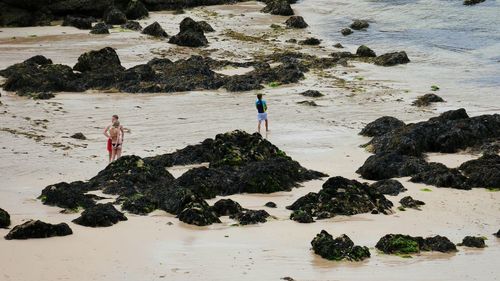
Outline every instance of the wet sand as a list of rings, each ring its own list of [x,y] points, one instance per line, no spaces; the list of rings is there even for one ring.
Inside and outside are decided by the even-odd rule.
[[[499,280],[500,240],[491,235],[500,228],[500,193],[477,189],[467,191],[430,187],[400,179],[408,191],[395,197],[387,196],[398,207],[400,197],[408,195],[427,203],[421,210],[396,211],[391,215],[371,215],[341,216],[311,224],[299,224],[288,219],[290,213],[285,207],[307,192],[320,190],[323,181],[311,181],[292,191],[266,195],[246,194],[228,196],[247,208],[264,209],[276,217],[264,224],[240,227],[225,217],[222,224],[205,227],[188,226],[167,213],[156,211],[148,216],[127,215],[129,220],[107,228],[92,229],[70,223],[79,214],[59,214],[60,209],[43,205],[36,198],[44,187],[55,182],[88,179],[106,166],[105,139],[101,132],[112,114],[120,114],[123,125],[131,131],[125,138],[124,153],[148,156],[168,152],[233,129],[255,131],[254,92],[230,93],[221,90],[169,94],[61,93],[49,101],[28,100],[3,91],[0,100],[0,168],[2,181],[0,185],[0,206],[10,212],[14,226],[28,219],[41,219],[51,223],[68,222],[75,233],[71,236],[22,241],[0,240],[0,280],[275,280],[287,276],[300,280],[474,280]],[[453,100],[424,111],[409,105],[418,92],[406,93],[398,87],[398,81],[384,81],[381,77],[386,68],[378,68],[378,77],[369,76],[374,66],[361,64],[356,67],[336,67],[326,72],[352,82],[348,87],[340,86],[322,73],[309,73],[299,84],[264,89],[268,103],[271,131],[267,138],[303,165],[329,174],[359,179],[355,171],[370,154],[358,147],[369,139],[357,135],[362,125],[383,115],[395,116],[407,122],[424,120],[448,109],[466,106]],[[107,36],[90,36],[75,29],[58,27],[0,30],[0,69],[38,54],[43,54],[59,63],[73,65],[82,52],[107,46],[116,47],[123,65],[128,67],[162,55],[169,58],[186,57],[192,50],[178,47],[132,32],[114,32]],[[272,32],[269,24],[287,19],[259,13],[260,4],[249,2],[241,5],[199,8],[182,15],[155,13],[142,24],[158,20],[170,35],[177,32],[178,24],[186,15],[208,20],[218,32],[208,35],[211,46],[192,52],[237,60],[247,59],[243,54],[253,53],[263,45],[220,38],[223,30],[229,26],[245,34]],[[380,254],[373,248],[379,238],[387,233],[407,233],[413,235],[444,235],[457,244],[466,235],[488,236],[487,249],[477,250],[462,248],[455,254],[424,253],[410,259]],[[331,262],[314,255],[310,249],[310,242],[323,228],[335,236],[345,233],[357,244],[369,246],[373,257],[361,263]],[[454,167],[479,155],[461,153],[452,155],[432,154],[429,159]],[[316,101],[320,107],[306,107],[295,102],[308,99],[297,94],[306,89],[318,89],[326,95]],[[465,107],[475,115],[498,111],[491,99],[486,107]],[[303,38],[308,31],[291,31],[278,35],[281,42],[290,37]],[[84,141],[67,138],[75,132],[83,132],[89,138]],[[272,209],[262,206],[269,201],[277,202],[278,208]],[[331,50],[309,47],[311,52],[326,53]],[[184,167],[170,169],[175,176],[182,174]],[[246,69],[225,69],[224,72],[235,73]],[[12,34],[23,34],[23,39],[12,39]],[[405,66],[397,66],[396,70],[404,72]],[[9,231],[0,229],[0,237]],[[364,90],[352,92],[353,87]],[[24,38],[34,33],[37,37]]]

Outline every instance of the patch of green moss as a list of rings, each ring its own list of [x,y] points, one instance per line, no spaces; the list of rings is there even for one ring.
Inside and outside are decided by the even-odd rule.
[[[272,82],[267,85],[272,88],[276,88],[276,87],[280,86],[280,83],[276,81]]]
[[[235,40],[243,41],[248,42],[255,42],[253,43],[262,42],[266,42],[266,40],[261,37],[252,36],[243,34],[244,33],[237,32],[233,30],[229,29],[226,29],[223,34]]]
[[[389,244],[389,248],[396,249],[397,249],[395,253],[398,254],[403,254],[418,253],[419,251],[419,246],[417,242],[411,239],[410,239],[403,237],[394,237],[396,238],[392,239],[388,242]]]
[[[403,206],[399,206],[398,209],[400,211],[406,211],[406,210]]]
[[[421,189],[420,190],[420,191],[427,192],[432,192],[432,190],[428,188],[423,188]]]
[[[38,197],[39,201],[40,199],[42,203],[45,203],[47,199],[46,195],[41,195]]]
[[[432,85],[431,88],[432,91],[436,91],[440,90],[439,86],[435,85]]]
[[[500,188],[498,188],[488,187],[487,190],[491,192],[496,192],[500,191]]]

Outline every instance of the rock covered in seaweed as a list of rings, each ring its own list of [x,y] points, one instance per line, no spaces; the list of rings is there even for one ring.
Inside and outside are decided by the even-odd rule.
[[[8,212],[1,208],[0,209],[0,228],[7,228],[9,227],[11,222],[10,220],[10,216]]]
[[[359,46],[356,52],[356,55],[360,57],[376,57],[376,55],[374,51],[365,45],[360,45],[362,46]]]
[[[377,180],[389,179],[393,177],[399,177],[410,176],[427,170],[429,166],[427,162],[423,159],[418,157],[388,152],[390,153],[380,153],[370,156],[356,172],[360,174],[364,179]]]
[[[76,210],[79,208],[87,208],[92,206],[95,204],[93,195],[85,194],[87,192],[91,190],[88,184],[81,181],[76,181],[71,183],[62,182],[48,186],[43,189],[39,199],[46,205],[56,206],[67,209]]]
[[[8,240],[18,239],[47,238],[57,236],[64,236],[71,235],[72,231],[70,227],[65,223],[55,224],[46,223],[39,220],[30,220],[22,224],[16,226],[4,237]]]
[[[104,22],[107,24],[114,25],[118,25],[126,23],[127,19],[126,15],[120,10],[116,8],[112,7],[114,8],[111,8],[105,13],[104,18]]]
[[[353,33],[353,31],[349,28],[342,28],[344,29],[340,29],[342,30],[340,31],[343,36],[347,36]]]
[[[481,237],[473,236],[467,236],[465,237],[464,237],[461,243],[457,244],[459,246],[463,246],[477,248],[485,248],[486,246],[485,242],[485,238]]]
[[[471,189],[471,186],[467,183],[467,179],[458,169],[454,168],[449,168],[444,165],[440,163],[429,163],[428,168],[424,171],[414,174],[410,179],[411,182],[422,183],[439,187],[448,187],[458,189]]]
[[[390,132],[401,128],[405,126],[404,122],[394,117],[388,116],[383,116],[369,123],[361,130],[360,135],[372,137],[376,136],[380,136]]]
[[[147,26],[142,30],[142,34],[150,35],[156,37],[161,37],[165,38],[169,36],[168,35],[167,32],[163,29],[159,23],[155,21],[151,24]]]
[[[365,29],[369,27],[369,25],[368,21],[364,20],[355,19],[351,24],[350,27],[351,28],[355,30],[360,30]]]
[[[435,94],[431,93],[421,96],[417,97],[417,99],[411,104],[418,107],[423,107],[428,106],[432,103],[440,102],[444,102],[444,100],[439,96]]]
[[[315,98],[324,96],[325,95],[320,92],[316,90],[309,90],[305,91],[298,94],[308,97],[313,97]]]
[[[400,51],[398,52],[393,52],[384,54],[379,56],[375,58],[374,63],[377,65],[384,66],[389,67],[387,66],[392,66],[400,64],[405,64],[410,62],[410,60],[407,55],[405,51]]]
[[[68,15],[64,19],[62,26],[71,26],[75,27],[79,29],[91,29],[92,27],[92,23],[94,19],[90,17],[80,17]]]
[[[142,27],[139,22],[131,20],[130,20],[123,24],[122,23],[121,28],[133,30],[137,31],[141,31],[142,29]]]
[[[269,13],[273,15],[290,16],[294,15],[294,12],[290,5],[290,3],[286,0],[267,0],[265,1],[266,5],[261,11],[265,13]]]
[[[237,220],[241,225],[245,225],[261,223],[265,223],[270,215],[264,210],[246,210],[244,211],[230,216],[230,218]]]
[[[302,29],[308,27],[308,24],[307,24],[302,16],[292,16],[286,20],[285,23],[288,28]]]
[[[100,23],[96,23],[91,29],[90,33],[93,34],[107,34],[111,33],[109,31],[110,26],[103,22],[98,22]]]
[[[120,212],[110,203],[104,204],[97,204],[83,211],[80,217],[76,218],[73,222],[80,225],[91,227],[108,227],[113,225],[121,221],[126,221],[127,219],[124,214]]]
[[[240,213],[243,209],[239,203],[234,201],[230,199],[221,199],[214,203],[212,207],[213,211],[219,216],[229,216],[234,215]]]
[[[458,169],[463,172],[464,175],[467,176],[467,184],[471,186],[485,187],[490,188],[500,188],[500,156],[497,154],[485,154],[477,159],[468,161],[460,165]]]
[[[123,70],[125,69],[121,66],[121,62],[116,52],[113,48],[109,47],[104,48],[99,50],[91,51],[85,53],[79,56],[78,60],[73,69],[80,72],[87,72],[98,71],[102,72],[110,70]]]
[[[421,251],[430,251],[449,252],[453,252],[457,251],[456,246],[446,237],[437,235],[433,237],[421,238],[423,237],[413,237],[408,235],[398,234],[388,234],[384,236],[377,242],[376,247],[379,250],[387,254],[409,254],[418,253]]]
[[[321,40],[318,39],[313,37],[310,37],[300,41],[299,40],[299,44],[303,45],[307,45],[314,46],[320,45],[321,41]]]
[[[204,30],[206,26],[199,23],[188,17],[186,17],[181,21],[180,26],[180,32],[176,35],[170,38],[169,43],[175,44],[181,46],[193,47],[197,47],[206,46],[208,43],[208,41],[204,34]]]
[[[300,223],[310,223],[314,222],[314,220],[310,213],[307,212],[299,209],[292,212],[290,216],[290,219],[296,221]]]
[[[370,187],[375,189],[380,193],[386,195],[388,195],[397,196],[398,194],[407,190],[399,181],[392,179],[384,179],[386,180],[381,180],[374,183],[370,185]]]
[[[142,1],[136,0],[130,0],[125,10],[125,14],[127,19],[131,20],[135,20],[142,19],[149,16],[149,13]]]
[[[187,204],[181,212],[177,216],[180,220],[186,223],[199,226],[204,226],[209,225],[215,223],[219,223],[221,222],[215,213],[205,201],[201,201],[199,202],[192,202]]]
[[[347,235],[343,234],[336,238],[332,238],[334,237],[323,229],[311,242],[312,247],[315,253],[326,259],[331,260],[338,261],[342,260],[355,261],[361,261],[365,259],[370,257],[370,253],[368,248],[364,246],[354,245],[354,243]]]
[[[405,196],[399,201],[402,207],[407,208],[411,208],[415,209],[420,210],[420,206],[422,206],[426,204],[422,201],[414,199],[410,196]]]

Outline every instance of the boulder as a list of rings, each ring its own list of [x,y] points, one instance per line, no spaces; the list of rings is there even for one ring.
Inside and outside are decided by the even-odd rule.
[[[136,31],[141,31],[142,29],[142,27],[139,22],[131,20],[130,20],[120,26],[122,27],[120,28],[128,29]]]
[[[266,5],[261,11],[265,13],[269,13],[273,15],[290,16],[294,15],[294,12],[290,5],[290,3],[286,0],[266,0]]]
[[[307,212],[299,209],[292,212],[290,216],[290,219],[296,221],[300,223],[310,223],[314,222],[314,220],[310,213]]]
[[[176,45],[192,47],[198,47],[205,46],[209,43],[204,34],[204,26],[195,21],[188,17],[183,19],[180,25],[180,31],[177,35],[170,37],[169,43],[176,44]]]
[[[126,15],[123,12],[116,8],[111,8],[110,10],[106,12],[103,18],[105,23],[111,25],[120,25],[126,23],[127,19]]]
[[[477,159],[468,161],[460,165],[459,170],[462,171],[464,175],[468,177],[467,180],[467,185],[474,187],[496,188],[500,188],[500,156],[497,154],[486,154]]]
[[[139,193],[128,197],[124,197],[122,205],[122,209],[131,213],[139,215],[146,215],[159,208],[157,203],[151,198]]]
[[[467,184],[467,178],[461,174],[459,170],[455,168],[451,169],[440,163],[429,163],[428,168],[424,171],[417,173],[411,176],[410,182],[423,183],[440,187],[447,187],[459,189],[469,189],[471,188],[469,184]]]
[[[402,207],[407,208],[411,208],[415,209],[420,210],[420,206],[422,206],[426,204],[422,201],[413,199],[411,196],[406,196],[399,200]]]
[[[208,22],[204,21],[197,21],[198,25],[202,28],[203,32],[215,32],[215,30],[213,28]]]
[[[301,95],[308,97],[313,97],[315,98],[324,96],[325,95],[320,92],[316,90],[307,90],[307,91],[299,93]]]
[[[324,218],[331,217],[335,215],[352,215],[364,213],[382,213],[386,214],[391,213],[392,203],[376,190],[363,183],[354,180],[350,180],[342,177],[332,177],[324,183],[321,190],[317,193],[310,193],[300,198],[286,208],[294,211],[299,210],[307,212],[312,216]]]
[[[376,247],[379,250],[387,254],[409,254],[418,253],[421,251],[423,251],[456,252],[456,246],[447,238],[439,235],[432,237],[425,238],[419,237],[413,237],[408,235],[396,234],[388,234],[384,236],[377,242]]]
[[[146,27],[142,30],[142,34],[145,34],[150,35],[156,37],[161,37],[165,38],[169,36],[168,35],[158,22],[154,22]]]
[[[319,39],[312,37],[299,41],[299,44],[304,45],[309,45],[313,46],[320,45],[321,41]]]
[[[343,260],[354,261],[361,261],[365,259],[370,257],[370,253],[368,248],[364,246],[360,246],[354,245],[353,241],[346,235],[344,234],[336,238],[332,238],[334,237],[323,229],[311,242],[312,247],[315,253],[323,258],[330,260],[339,261]]]
[[[43,222],[39,220],[30,220],[22,224],[15,226],[4,238],[8,240],[19,239],[43,238],[47,238],[57,236],[64,236],[71,235],[72,231],[70,227],[65,223],[55,224],[51,224]]]
[[[461,243],[457,244],[459,246],[471,247],[476,248],[485,248],[486,246],[485,242],[485,238],[481,237],[473,236],[467,236],[465,237],[464,237]]]
[[[369,27],[369,25],[368,21],[364,20],[360,20],[356,19],[357,20],[354,20],[350,26],[350,28],[356,30],[360,30],[365,29]]]
[[[390,153],[380,153],[370,156],[356,172],[361,175],[364,179],[377,180],[389,179],[395,177],[401,177],[410,176],[427,170],[429,167],[428,163],[423,159],[418,157],[388,152]]]
[[[131,20],[135,20],[142,19],[149,16],[149,12],[145,6],[141,1],[137,0],[131,0],[127,6],[125,10],[125,14],[127,19]]]
[[[29,67],[38,67],[53,64],[52,60],[45,57],[41,55],[36,55],[20,63],[15,64],[8,67],[6,69],[0,70],[0,75],[5,77],[6,78],[7,78],[13,75],[21,75],[23,70]]]
[[[82,212],[81,216],[73,220],[74,223],[84,226],[93,227],[108,227],[113,225],[121,221],[126,221],[127,219],[124,214],[120,212],[110,203],[104,204],[97,204],[87,209]]]
[[[80,208],[87,208],[93,206],[95,203],[93,195],[85,194],[87,192],[91,190],[88,184],[80,181],[76,181],[71,183],[62,182],[48,186],[43,189],[39,198],[45,205],[57,206],[61,208],[68,209],[76,211]]]
[[[337,43],[332,46],[339,49],[345,48],[344,47],[341,43]]]
[[[500,228],[499,231],[496,233],[493,234],[498,238],[500,238]]]
[[[356,55],[360,57],[376,57],[376,55],[374,51],[368,47],[364,45],[360,45],[362,46],[359,46],[356,52]]]
[[[92,28],[90,32],[92,34],[109,34],[109,30],[110,26],[103,22],[98,22],[100,23],[95,24]]]
[[[110,70],[124,70],[124,67],[121,66],[121,62],[116,52],[113,48],[109,47],[102,48],[104,49],[90,51],[83,54],[78,58],[78,63],[72,68],[75,70],[81,72],[102,72]]]
[[[209,205],[204,201],[199,202],[192,202],[187,204],[184,208],[178,215],[179,220],[192,225],[203,226],[210,225],[214,223],[219,223],[221,222],[215,213],[211,209]]]
[[[285,21],[286,26],[289,28],[301,29],[309,27],[308,26],[308,24],[307,24],[302,16],[292,16]]]
[[[397,196],[398,194],[407,190],[399,181],[392,179],[384,179],[386,180],[381,180],[374,183],[370,185],[370,187],[375,189],[380,193],[386,195]]]
[[[267,202],[264,206],[265,206],[269,208],[277,208],[277,207],[276,203],[275,203],[271,201]]]
[[[0,228],[7,228],[9,227],[11,222],[10,220],[10,216],[8,212],[0,208]]]
[[[70,136],[70,137],[74,139],[85,140],[87,139],[85,135],[83,133],[79,132],[77,133],[76,133]]]
[[[230,199],[221,199],[214,203],[213,207],[212,205],[212,209],[217,215],[218,216],[228,216],[235,215],[241,212],[242,212],[243,209],[240,204]]]
[[[392,66],[400,64],[405,64],[410,62],[410,60],[407,55],[405,51],[402,51],[398,52],[394,52],[388,53],[381,55],[376,58],[375,58],[374,62],[376,65],[385,66]]]
[[[88,17],[80,17],[67,15],[64,19],[62,26],[71,26],[75,27],[79,29],[91,29],[92,27],[92,23],[95,19]]]
[[[261,223],[265,223],[270,215],[265,211],[263,210],[246,210],[244,211],[231,216],[229,217],[236,220],[240,223],[238,224],[244,225]]]
[[[347,36],[353,33],[353,31],[349,28],[342,28],[344,29],[340,29],[342,30],[340,31],[343,36]]]
[[[309,106],[315,107],[318,106],[316,102],[314,101],[310,101],[304,100],[306,101],[301,101],[297,102],[297,104]]]
[[[486,0],[464,0],[463,3],[463,5],[470,6],[478,4],[483,2]]]
[[[432,103],[440,102],[444,102],[444,100],[439,96],[435,94],[431,93],[421,96],[417,97],[417,99],[411,104],[418,107],[421,107],[428,106]]]
[[[394,117],[388,116],[383,116],[369,123],[361,130],[360,135],[372,137],[376,136],[380,136],[390,132],[401,128],[405,126],[404,122]]]
[[[39,93],[31,93],[30,96],[32,98],[35,100],[47,100],[55,97],[55,95],[51,92],[41,92]]]

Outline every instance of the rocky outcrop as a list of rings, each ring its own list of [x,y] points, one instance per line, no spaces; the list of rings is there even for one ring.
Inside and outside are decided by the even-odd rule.
[[[407,55],[405,51],[400,51],[398,52],[393,52],[384,54],[379,56],[375,58],[374,62],[376,65],[385,66],[392,66],[400,64],[405,64],[410,62],[410,60]]]
[[[71,235],[72,231],[70,227],[65,223],[55,224],[51,224],[43,222],[39,220],[30,220],[22,224],[15,226],[4,238],[8,240],[19,239],[46,238],[57,236],[64,236]]]
[[[486,154],[477,159],[468,161],[460,165],[459,169],[467,178],[466,183],[470,186],[474,186],[490,188],[500,188],[500,156],[497,154]]]
[[[289,28],[301,29],[309,27],[308,26],[308,24],[307,24],[302,16],[292,16],[285,21],[285,25]]]
[[[242,212],[244,210],[243,209],[240,204],[230,199],[221,199],[214,203],[212,207],[213,211],[218,215],[216,216],[230,216],[235,215]]]
[[[136,31],[142,31],[142,27],[139,22],[131,20],[130,20],[123,24],[119,27],[126,29],[128,29]]]
[[[287,208],[294,211],[300,210],[305,212],[314,217],[323,218],[332,217],[336,215],[352,215],[364,213],[382,213],[386,214],[391,213],[392,203],[388,200],[380,193],[366,184],[340,177],[332,177],[324,183],[321,190],[317,193],[311,192],[300,198]]]
[[[92,22],[96,20],[90,17],[80,17],[68,15],[64,19],[62,26],[71,26],[75,27],[79,29],[91,29],[92,27]]]
[[[364,45],[360,45],[362,46],[359,46],[356,52],[356,55],[360,57],[376,57],[376,55],[374,51],[368,47]]]
[[[368,21],[364,20],[355,19],[350,26],[350,28],[356,30],[360,30],[365,29],[369,27],[369,25]]]
[[[169,43],[175,44],[180,46],[195,47],[200,47],[208,45],[208,41],[204,34],[204,30],[206,26],[199,23],[188,17],[181,21],[180,26],[180,32],[176,35],[170,38]]]
[[[405,208],[410,208],[420,210],[420,207],[426,204],[422,201],[414,199],[410,196],[406,196],[399,200],[402,207]]]
[[[80,225],[91,227],[108,227],[113,225],[121,221],[127,220],[124,214],[120,212],[110,203],[104,204],[98,204],[87,209],[83,211],[80,217],[76,218],[73,222]]]
[[[481,237],[473,236],[467,236],[465,237],[464,237],[461,243],[457,244],[459,246],[471,247],[476,248],[485,248],[486,246],[485,242],[485,238]]]
[[[374,183],[370,185],[370,187],[376,190],[380,193],[386,195],[397,196],[398,194],[407,190],[399,181],[392,179],[384,179],[386,180],[381,180]]]
[[[307,90],[307,91],[299,93],[299,94],[307,97],[311,97],[315,98],[324,96],[325,95],[320,92],[316,90]]]
[[[290,3],[286,0],[266,0],[266,5],[261,11],[265,13],[269,13],[273,15],[290,16],[294,15],[294,12],[290,5]]]
[[[120,10],[116,8],[112,7],[114,8],[110,8],[105,14],[103,19],[106,24],[115,25],[120,25],[126,23],[127,19],[126,15]]]
[[[354,245],[353,241],[346,235],[344,234],[336,238],[335,238],[323,229],[311,242],[312,247],[315,253],[323,258],[330,260],[339,261],[343,260],[354,261],[361,261],[365,259],[370,257],[370,253],[368,247],[362,246]]]
[[[10,220],[10,216],[8,212],[3,209],[0,208],[0,228],[7,228],[9,227],[11,222]]]
[[[402,177],[414,175],[428,170],[429,166],[427,162],[423,158],[395,153],[387,153],[383,152],[370,156],[356,172],[360,174],[363,178],[371,180],[378,180],[389,179],[395,177]]]
[[[471,187],[467,182],[467,178],[457,169],[451,169],[440,163],[429,163],[428,168],[424,171],[417,173],[411,176],[410,182],[423,183],[440,187],[449,187],[459,189],[470,189]]]
[[[401,128],[405,126],[404,122],[394,117],[387,116],[383,116],[369,123],[361,130],[360,135],[372,137],[376,136],[380,136]]]
[[[80,181],[70,183],[62,182],[48,186],[43,189],[41,194],[39,198],[45,205],[57,206],[63,208],[77,211],[80,208],[87,208],[92,206],[96,203],[94,202],[95,196],[88,194],[84,194],[91,189],[88,184]]]
[[[270,215],[264,210],[246,210],[244,211],[230,216],[230,218],[237,220],[241,225],[245,225],[261,223],[265,223]]]
[[[165,38],[169,36],[168,35],[158,22],[153,22],[153,23],[149,25],[142,30],[142,34],[145,34],[150,35],[156,37],[161,37]]]
[[[103,22],[98,22],[100,23],[96,23],[92,28],[90,32],[92,34],[107,34],[111,33],[109,31],[110,26]]]
[[[307,45],[314,46],[320,45],[321,41],[321,40],[318,39],[313,37],[311,37],[303,40],[299,41],[299,44],[303,45]]]
[[[376,247],[379,250],[387,254],[409,254],[418,253],[422,251],[457,252],[456,247],[448,238],[442,236],[436,235],[438,236],[424,238],[420,237],[413,237],[408,235],[396,234],[388,234],[384,236],[377,242]]]
[[[417,97],[417,99],[411,104],[418,107],[423,107],[428,106],[432,103],[440,102],[444,102],[444,100],[439,96],[435,94],[430,93],[422,96]]]
[[[349,28],[342,28],[344,29],[340,29],[342,30],[340,31],[343,36],[347,36],[353,33],[353,31]]]

